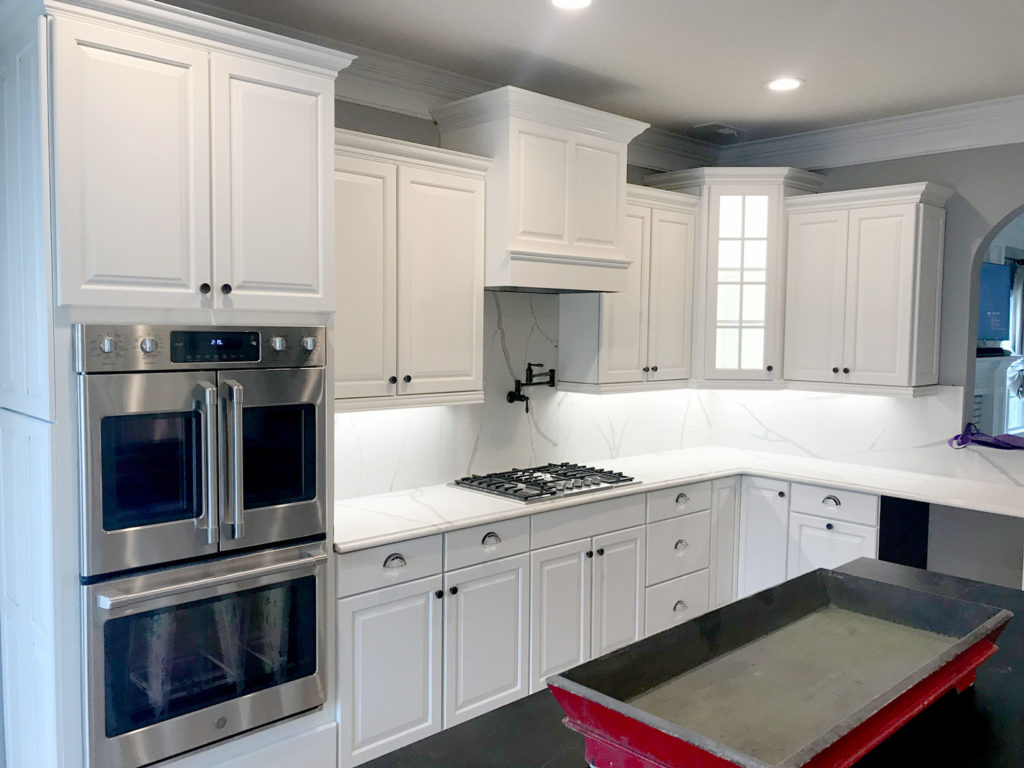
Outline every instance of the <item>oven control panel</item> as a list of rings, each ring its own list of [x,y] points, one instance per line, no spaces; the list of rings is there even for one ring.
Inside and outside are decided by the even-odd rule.
[[[189,370],[206,369],[324,367],[326,358],[326,330],[323,326],[305,327],[258,326],[254,327],[188,327],[78,324],[73,327],[76,372],[83,373]]]

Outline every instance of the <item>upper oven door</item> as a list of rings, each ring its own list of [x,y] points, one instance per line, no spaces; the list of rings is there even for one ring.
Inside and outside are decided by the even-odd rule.
[[[201,372],[79,375],[84,500],[82,547],[83,575],[96,575],[216,553],[218,536],[216,457],[217,453],[216,415],[217,395],[214,374]]]
[[[219,373],[221,441],[221,550],[230,550],[280,542],[325,533],[326,489],[324,371],[320,368],[232,371]]]

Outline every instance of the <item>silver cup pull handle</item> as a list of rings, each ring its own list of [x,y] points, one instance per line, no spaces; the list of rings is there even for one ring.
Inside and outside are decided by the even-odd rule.
[[[830,494],[825,496],[822,500],[822,504],[829,507],[837,507],[841,506],[841,502],[839,498],[834,495]]]
[[[684,612],[688,609],[688,605],[682,600],[677,600],[673,607],[673,612]]]
[[[491,546],[500,544],[502,540],[496,532],[491,531],[487,533],[482,537],[481,544],[483,546]]]
[[[690,500],[686,493],[681,492],[676,496],[675,503],[678,505],[687,504]]]
[[[396,552],[388,555],[385,559],[383,564],[383,568],[388,569],[395,569],[405,567],[407,562],[402,554]]]
[[[685,539],[678,539],[674,545],[674,549],[678,551],[682,551],[688,549],[689,545]]]

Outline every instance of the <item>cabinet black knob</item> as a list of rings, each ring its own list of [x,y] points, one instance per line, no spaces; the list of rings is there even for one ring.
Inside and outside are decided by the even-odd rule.
[[[605,550],[602,548],[600,548],[596,550],[597,554],[597,555],[602,556],[605,554]]]
[[[646,366],[642,369],[645,373],[650,371],[650,367],[648,366]]]
[[[768,372],[772,372],[774,370],[774,366],[773,365],[769,365],[765,368]]]
[[[456,586],[452,586],[449,590],[450,594],[455,595],[458,593],[458,587]]]
[[[444,594],[443,590],[437,590],[434,594],[437,599],[442,599]]]
[[[828,530],[832,530],[835,528],[834,527],[833,523],[827,523],[826,525],[826,529]]]
[[[832,371],[834,374],[838,374],[839,373],[839,369],[838,367],[834,367],[833,366]]]
[[[203,282],[199,287],[199,292],[204,295],[211,293],[211,284]]]
[[[651,367],[651,371],[653,372],[657,372],[658,371],[658,367],[659,366],[655,365]]]
[[[784,491],[779,491],[778,493],[778,497],[781,498],[785,498],[786,494]]]
[[[406,383],[411,383],[412,379],[411,375],[405,375],[402,380]]]
[[[587,558],[591,558],[594,556],[594,552],[592,551],[587,551],[585,554]]]
[[[389,377],[388,382],[391,384],[396,384],[398,380],[396,376],[393,376]]]
[[[850,373],[850,369],[847,367],[845,367],[842,369],[844,374],[848,374]]]
[[[226,295],[232,293],[232,286],[228,283],[226,283],[221,286],[221,292]]]

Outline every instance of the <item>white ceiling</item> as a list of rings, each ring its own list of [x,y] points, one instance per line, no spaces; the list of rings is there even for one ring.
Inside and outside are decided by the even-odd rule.
[[[511,84],[642,120],[668,130],[684,132],[704,122],[725,122],[742,130],[746,139],[774,136],[1015,95],[1024,94],[1024,0],[595,0],[591,9],[572,14],[555,9],[543,0],[203,0],[203,5],[338,41],[374,50],[498,84]],[[783,74],[804,78],[808,85],[796,92],[777,94],[763,89],[763,82]],[[176,4],[196,8],[197,0],[170,0]]]

